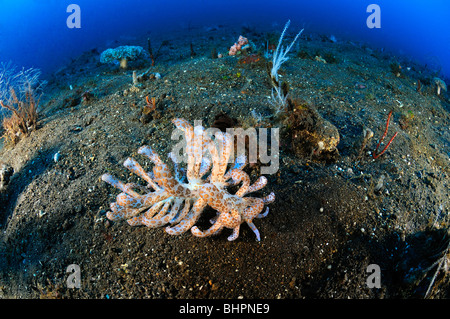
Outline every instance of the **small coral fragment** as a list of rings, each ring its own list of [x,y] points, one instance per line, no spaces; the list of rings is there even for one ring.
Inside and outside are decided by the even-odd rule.
[[[229,50],[229,53],[228,53],[230,56],[235,55],[245,47],[249,43],[248,39],[240,35],[238,39],[238,42],[233,45]]]

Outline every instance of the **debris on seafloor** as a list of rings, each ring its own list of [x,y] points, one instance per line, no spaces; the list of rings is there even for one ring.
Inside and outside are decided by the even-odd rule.
[[[132,85],[128,88],[123,91],[123,96],[128,96],[129,94],[141,92],[139,91],[145,86],[143,82],[150,80],[157,79],[155,80],[161,79],[161,74],[157,72],[151,72],[151,68],[139,75],[138,75],[136,71],[133,71],[132,76]]]
[[[400,117],[398,121],[399,125],[402,130],[406,131],[411,127],[413,122],[415,121],[415,117],[414,113],[410,110],[409,111],[403,112]]]
[[[402,69],[401,65],[397,62],[391,62],[389,65],[390,68],[392,73],[397,77],[401,77],[403,75],[402,73]]]
[[[95,98],[94,94],[90,91],[84,91],[81,95],[81,100],[86,104],[90,102]]]
[[[255,65],[260,64],[261,66],[264,62],[264,60],[259,53],[254,53],[242,57],[238,60],[238,64],[241,65]]]
[[[58,152],[56,152],[53,156],[53,160],[55,163],[59,162],[59,161],[61,158],[61,154]]]
[[[146,81],[155,79],[157,80],[161,79],[161,74],[157,72],[152,72],[152,70],[150,67],[148,70],[143,73],[139,75],[136,74],[136,83],[141,83]],[[133,85],[135,81],[133,77]]]
[[[380,176],[377,181],[376,184],[373,189],[374,193],[380,193],[384,186],[384,182],[386,178],[386,177],[384,174]]]
[[[320,62],[326,64],[327,64],[327,61],[319,55],[320,56],[315,56],[315,61]]]
[[[362,89],[360,90],[365,89],[368,87],[364,84],[359,82],[358,82],[356,83],[355,84],[355,88],[357,89]]]
[[[362,159],[364,152],[365,149],[369,141],[370,141],[374,134],[372,130],[369,128],[365,127],[364,129],[363,127],[363,135],[361,140],[359,143],[359,150],[357,158],[358,161]]]

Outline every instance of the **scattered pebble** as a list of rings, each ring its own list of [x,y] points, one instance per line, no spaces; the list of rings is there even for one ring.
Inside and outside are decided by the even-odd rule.
[[[53,161],[56,163],[60,160],[61,156],[62,155],[58,152],[56,153],[55,153],[53,157]]]

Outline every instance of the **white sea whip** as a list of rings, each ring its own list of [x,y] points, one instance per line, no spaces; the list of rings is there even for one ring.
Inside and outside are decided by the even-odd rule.
[[[282,32],[276,49],[273,55],[272,63],[271,76],[276,79],[277,83],[278,81],[278,71],[282,63],[286,62],[289,58],[286,56],[304,29],[300,30],[300,32],[296,35],[294,39],[291,43],[287,48],[284,48],[281,44],[285,33],[290,24],[290,20],[288,20]]]

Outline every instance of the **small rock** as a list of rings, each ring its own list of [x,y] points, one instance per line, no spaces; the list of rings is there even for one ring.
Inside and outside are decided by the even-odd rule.
[[[74,208],[74,212],[77,213],[81,213],[83,209],[83,206],[81,205],[76,205]]]
[[[72,225],[70,221],[68,219],[64,220],[64,221],[61,226],[61,229],[64,231],[68,230]]]
[[[13,175],[14,171],[14,170],[12,167],[5,164],[3,164],[0,169],[0,191],[2,190],[9,184],[11,176]]]
[[[55,153],[53,157],[53,161],[56,163],[60,160],[61,156],[62,155],[58,152],[56,153]]]

